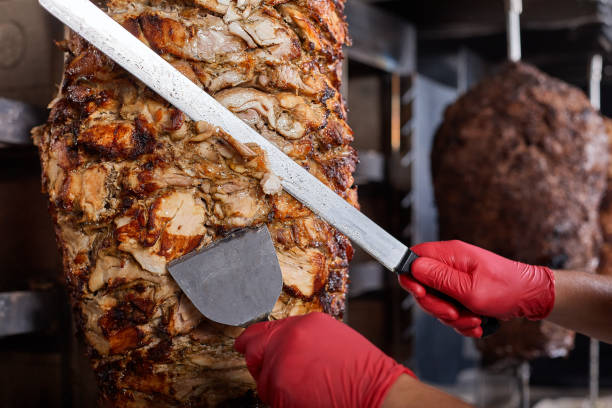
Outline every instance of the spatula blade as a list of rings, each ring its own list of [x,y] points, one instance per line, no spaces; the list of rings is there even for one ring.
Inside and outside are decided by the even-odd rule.
[[[280,294],[282,287],[282,275],[270,234],[265,225],[255,229],[246,229],[238,231],[197,252],[191,253],[170,263],[167,269],[178,284],[197,309],[207,318],[219,323],[235,326],[243,326],[266,317],[272,310]]]

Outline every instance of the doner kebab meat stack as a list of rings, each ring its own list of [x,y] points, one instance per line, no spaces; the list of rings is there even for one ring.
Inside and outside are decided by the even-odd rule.
[[[441,239],[461,239],[521,262],[548,266],[556,269],[596,271],[602,237],[599,221],[599,206],[605,189],[608,159],[608,140],[604,120],[582,91],[551,77],[524,63],[508,63],[494,75],[484,80],[446,109],[443,123],[436,134],[432,155],[432,166]],[[541,356],[555,357],[567,354],[573,345],[573,333],[551,323],[518,320],[504,324],[498,333],[479,342],[487,360],[506,358],[529,359]]]
[[[32,131],[40,153],[43,187],[48,196],[78,329],[86,341],[103,400],[115,407],[165,407],[256,406],[255,385],[242,356],[233,350],[234,339],[243,329],[216,324],[202,317],[166,272],[168,262],[221,238],[238,228],[268,224],[283,274],[283,291],[270,317],[277,319],[321,310],[339,319],[343,314],[351,247],[348,240],[280,189],[279,180],[268,171],[265,154],[255,145],[244,145],[205,122],[193,122],[74,33],[69,32],[60,44],[66,53],[64,73],[57,97],[51,102],[48,122]],[[342,0],[197,0],[139,1],[109,0],[102,8],[119,23],[349,202],[358,205],[352,175],[357,160],[340,90],[342,47],[348,40]]]

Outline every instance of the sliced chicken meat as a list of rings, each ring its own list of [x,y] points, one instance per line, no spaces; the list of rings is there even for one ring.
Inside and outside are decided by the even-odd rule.
[[[169,407],[258,406],[254,382],[241,355],[233,349],[234,339],[243,329],[211,323],[197,311],[167,273],[167,262],[214,242],[235,229],[267,224],[272,234],[284,280],[283,291],[272,313],[273,320],[318,310],[342,318],[352,249],[348,240],[283,191],[279,179],[269,171],[265,154],[258,146],[242,144],[205,121],[195,122],[165,101],[74,33],[69,33],[60,45],[65,52],[65,69],[58,95],[51,101],[48,122],[32,131],[41,158],[43,186],[48,197],[78,329],[84,337],[105,405],[119,407]],[[353,135],[346,123],[344,103],[338,91],[343,46],[347,41],[342,0],[108,0],[103,9],[149,47],[352,204],[357,205],[352,176],[357,157],[349,145]]]

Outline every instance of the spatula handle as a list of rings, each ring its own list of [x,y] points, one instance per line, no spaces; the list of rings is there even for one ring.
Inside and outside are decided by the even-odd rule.
[[[412,264],[419,256],[409,249],[408,249],[403,259],[395,270],[398,275],[406,275],[412,277],[411,268]],[[481,320],[481,327],[483,331],[482,337],[486,337],[496,332],[500,326],[499,320],[493,317],[479,316]],[[469,310],[455,299],[437,290],[427,287],[426,286],[427,292],[435,296],[452,304],[460,310]]]

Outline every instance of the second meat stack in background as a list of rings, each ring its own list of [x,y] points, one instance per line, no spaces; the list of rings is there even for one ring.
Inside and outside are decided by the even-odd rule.
[[[582,91],[548,76],[527,64],[507,64],[495,75],[483,81],[458,100],[446,110],[444,120],[436,135],[432,155],[432,165],[436,202],[438,207],[441,239],[461,239],[517,261],[548,266],[555,269],[570,269],[594,272],[597,267],[602,238],[599,217],[599,206],[605,189],[608,160],[608,138],[603,118],[592,106]],[[542,356],[555,357],[567,355],[573,344],[573,333],[550,323],[518,320],[503,324],[498,333],[479,342],[487,362],[504,358],[531,359]]]
[[[341,319],[344,309],[348,263],[353,253],[349,241],[277,187],[258,146],[241,144],[203,122],[193,122],[76,35],[70,32],[62,45],[67,54],[63,81],[58,95],[52,102],[48,123],[34,130],[43,168],[43,184],[49,197],[78,325],[87,342],[103,399],[116,407],[255,406],[254,385],[242,356],[233,350],[233,342],[241,329],[212,323],[199,314],[165,271],[168,262],[225,236],[234,229],[266,223],[272,235],[283,275],[284,290],[271,315],[274,319],[321,310]],[[357,159],[339,90],[343,44],[348,41],[342,1],[216,0],[127,1],[113,0],[105,5],[107,13],[192,80],[352,204],[357,205],[352,173]]]

